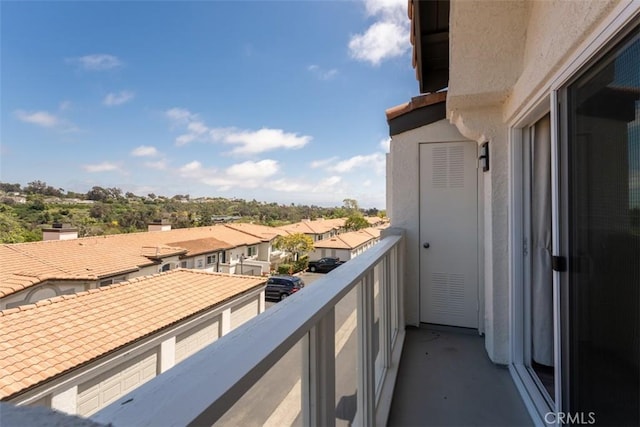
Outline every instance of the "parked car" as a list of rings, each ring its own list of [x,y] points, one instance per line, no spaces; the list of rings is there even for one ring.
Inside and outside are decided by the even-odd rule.
[[[282,300],[303,288],[305,286],[304,282],[301,278],[294,276],[287,276],[283,275],[281,276],[271,276],[267,281],[265,292],[265,299],[276,300]]]
[[[332,270],[345,263],[345,261],[340,261],[340,259],[335,257],[325,257],[315,261],[309,261],[308,266],[308,271],[313,272],[326,273]]]

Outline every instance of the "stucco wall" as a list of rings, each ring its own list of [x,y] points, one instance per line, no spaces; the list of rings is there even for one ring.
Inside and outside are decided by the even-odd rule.
[[[490,141],[491,171],[484,174],[483,207],[485,302],[486,349],[493,362],[508,363],[510,359],[509,344],[509,301],[510,289],[509,272],[510,248],[508,214],[510,169],[519,165],[509,165],[509,121],[541,103],[541,114],[549,109],[549,94],[555,77],[573,65],[572,58],[586,50],[596,31],[605,22],[613,22],[612,13],[619,6],[633,2],[609,1],[543,1],[515,2],[453,0],[451,7],[451,74],[447,104],[447,118],[468,138],[479,142]]]
[[[512,93],[505,105],[504,116],[509,117],[529,100],[536,95],[539,90],[549,86],[549,80],[565,63],[570,55],[574,54],[581,46],[586,39],[585,35],[590,34],[596,27],[615,7],[621,1],[615,0],[581,1],[534,1],[530,4],[527,16],[526,29],[526,38],[522,42],[521,50],[524,54],[522,60],[522,71],[512,89]]]
[[[428,125],[393,136],[390,144],[389,169],[393,175],[390,181],[389,198],[393,210],[391,220],[391,226],[406,230],[406,247],[404,264],[405,316],[406,324],[419,325],[419,256],[421,249],[419,239],[420,235],[419,178],[419,143],[463,141],[467,139],[453,126],[445,119]]]

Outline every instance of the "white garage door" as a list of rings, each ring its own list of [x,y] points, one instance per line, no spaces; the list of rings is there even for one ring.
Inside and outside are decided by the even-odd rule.
[[[203,348],[207,345],[217,340],[219,336],[219,322],[217,318],[213,321],[206,322],[181,334],[176,337],[175,359],[175,363],[178,363]]]
[[[157,368],[157,355],[156,350],[152,350],[144,354],[138,356],[78,386],[77,407],[78,415],[87,416],[92,414],[120,397],[130,391],[156,376]]]
[[[234,329],[241,325],[258,314],[259,307],[258,298],[254,298],[254,299],[247,301],[242,305],[237,306],[232,308],[231,315],[231,329]]]

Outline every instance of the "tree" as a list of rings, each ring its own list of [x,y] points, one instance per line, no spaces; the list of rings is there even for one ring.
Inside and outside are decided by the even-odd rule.
[[[343,206],[345,210],[352,212],[359,212],[359,207],[358,203],[355,199],[351,199],[347,198],[343,200]]]
[[[369,223],[361,214],[357,213],[349,216],[345,222],[345,228],[350,231],[356,231],[365,228],[369,227]]]
[[[280,249],[290,254],[294,254],[296,260],[310,252],[314,249],[313,240],[310,236],[302,233],[296,233],[284,236],[278,236],[275,240],[273,245],[276,249]]]
[[[104,202],[109,198],[109,192],[108,190],[98,186],[94,186],[88,193],[87,191],[86,198],[89,200]]]

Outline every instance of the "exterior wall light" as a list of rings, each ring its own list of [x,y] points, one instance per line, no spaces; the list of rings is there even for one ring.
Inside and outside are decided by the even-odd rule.
[[[483,172],[489,171],[490,167],[489,154],[489,141],[488,141],[481,144],[479,152],[479,156],[478,158],[480,167],[482,168]]]

